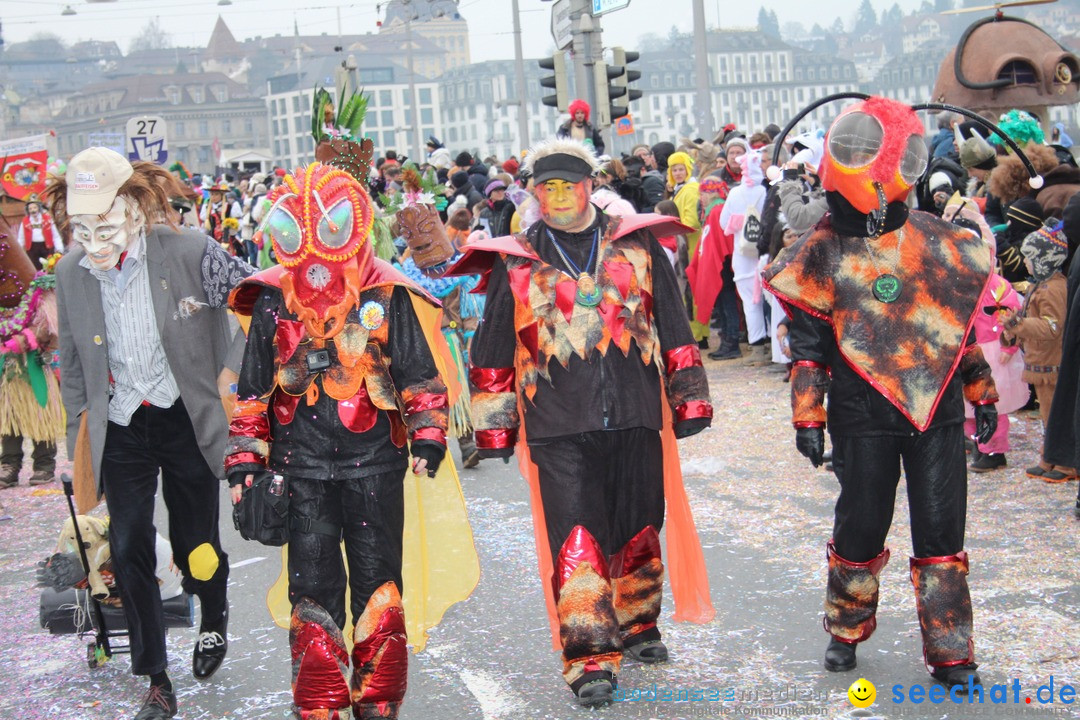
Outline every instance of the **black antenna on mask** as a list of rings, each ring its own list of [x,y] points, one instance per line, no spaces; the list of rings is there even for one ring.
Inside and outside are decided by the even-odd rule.
[[[999,128],[996,124],[982,116],[968,109],[944,103],[931,103],[912,104],[912,109],[916,111],[925,110],[934,110],[957,113],[974,121],[984,128],[998,136],[1019,158],[1029,173],[1029,184],[1034,190],[1043,187],[1043,179],[1038,173],[1029,159],[1012,138]]]

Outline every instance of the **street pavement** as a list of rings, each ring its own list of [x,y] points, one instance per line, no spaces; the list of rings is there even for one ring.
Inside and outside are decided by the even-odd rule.
[[[1080,687],[1080,571],[1077,560],[1076,484],[1050,485],[1024,477],[1022,469],[1036,462],[1043,429],[1037,419],[1014,417],[1008,469],[970,477],[967,541],[976,627],[976,650],[985,687],[984,704],[912,703],[907,693],[913,684],[931,685],[921,660],[919,630],[907,568],[911,544],[902,482],[891,536],[892,560],[884,572],[878,630],[859,650],[859,669],[848,673],[828,674],[820,665],[827,638],[821,627],[826,552],[837,485],[831,473],[814,469],[794,450],[787,385],[767,370],[707,361],[716,413],[713,428],[680,444],[686,483],[704,549],[717,618],[707,625],[674,624],[666,601],[661,622],[673,659],[660,667],[626,664],[618,680],[626,699],[600,711],[579,710],[561,679],[559,655],[552,652],[535,558],[526,489],[514,464],[490,461],[460,473],[483,571],[474,596],[450,610],[422,653],[410,656],[409,687],[401,718],[462,720],[604,718],[786,717],[973,718],[1080,717],[1063,686]],[[35,566],[52,552],[68,509],[57,486],[31,489],[24,485],[0,493],[6,519],[0,523],[0,720],[60,718],[108,720],[134,717],[145,681],[133,678],[125,655],[91,671],[85,661],[86,638],[49,634],[39,627]],[[279,551],[239,539],[226,512],[222,518],[223,542],[231,560],[229,657],[209,682],[196,682],[189,673],[195,628],[169,630],[171,672],[183,720],[287,718],[290,704],[288,633],[272,624],[264,604],[265,593],[280,571]],[[853,708],[846,689],[861,676],[876,685],[877,701],[867,709]],[[991,705],[992,684],[1006,685],[1008,705]],[[1043,704],[1047,691],[1052,676],[1055,703]],[[159,503],[159,532],[168,531]]]

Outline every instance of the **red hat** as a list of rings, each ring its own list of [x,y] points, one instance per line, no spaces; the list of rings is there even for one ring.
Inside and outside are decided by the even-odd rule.
[[[275,168],[274,172],[275,176],[279,177],[283,177],[287,174],[285,169],[281,168]]]
[[[582,99],[576,99],[570,103],[568,107],[568,111],[572,118],[579,110],[585,112],[585,120],[588,121],[590,116],[591,109],[588,103]]]
[[[520,168],[520,164],[516,159],[511,158],[506,161],[502,164],[502,169],[506,172],[512,175],[516,176]]]

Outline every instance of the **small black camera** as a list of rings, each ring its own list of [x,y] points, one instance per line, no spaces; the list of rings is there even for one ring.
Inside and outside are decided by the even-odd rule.
[[[325,349],[311,351],[307,354],[306,359],[307,369],[309,374],[322,371],[330,367],[330,360],[329,351]]]

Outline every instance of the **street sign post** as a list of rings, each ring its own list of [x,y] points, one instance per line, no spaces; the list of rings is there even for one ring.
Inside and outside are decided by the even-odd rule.
[[[630,0],[591,0],[592,8],[592,15],[595,17],[610,12],[626,8],[630,4]]]
[[[126,125],[127,141],[126,145],[128,158],[133,161],[142,160],[162,165],[167,161],[168,153],[166,126],[165,120],[158,116],[141,116],[129,119]]]
[[[572,35],[573,23],[571,19],[571,0],[558,0],[552,5],[551,18],[551,33],[557,50],[564,50],[572,44]]]

